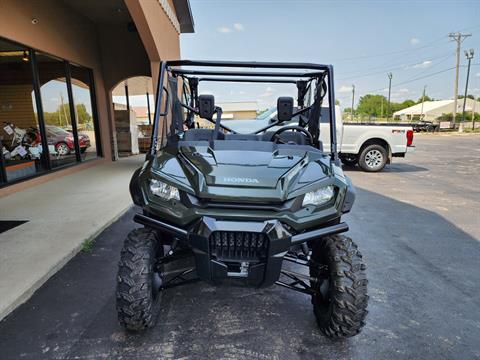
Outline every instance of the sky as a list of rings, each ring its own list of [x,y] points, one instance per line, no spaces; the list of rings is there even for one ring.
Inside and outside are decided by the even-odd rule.
[[[66,84],[64,81],[52,80],[41,86],[42,102],[43,110],[46,112],[56,112],[62,103],[62,97],[64,103],[68,103],[68,96]],[[89,89],[88,89],[72,84],[72,88],[75,104],[85,104],[86,109],[89,114],[92,115],[92,109]]]
[[[473,34],[462,43],[459,93],[464,94],[467,62],[463,50],[472,48],[476,51],[472,63],[469,92],[480,97],[480,1],[411,0],[399,1],[380,0],[376,1],[241,0],[190,0],[195,26],[195,34],[181,34],[181,55],[182,59],[211,60],[277,61],[315,62],[334,65],[336,96],[342,107],[349,107],[352,99],[352,84],[354,84],[356,103],[359,97],[368,93],[388,95],[388,73],[392,72],[392,102],[421,98],[424,86],[428,95],[437,99],[453,99],[455,55],[456,43],[449,40],[448,33],[459,31]],[[256,85],[205,83],[199,92],[214,93],[217,102],[254,100],[259,102],[259,109],[275,104],[277,96],[295,95],[294,87],[260,84]]]

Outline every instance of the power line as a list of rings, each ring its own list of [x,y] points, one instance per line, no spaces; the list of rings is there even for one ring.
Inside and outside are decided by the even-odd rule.
[[[392,85],[392,87],[396,87],[409,83],[423,79],[438,75],[439,74],[455,69],[455,67],[451,67],[451,68],[446,69],[427,75],[414,78]],[[382,87],[377,89],[368,91],[365,93],[370,93],[379,91],[385,89],[385,87]]]
[[[445,72],[455,69],[455,67],[451,67],[451,68],[444,69],[427,75],[413,78],[407,80],[396,84],[392,85],[392,88],[396,87],[420,80],[438,75]],[[385,87],[365,91],[364,93],[368,94],[369,93],[373,93],[386,89]],[[475,66],[479,66],[480,62],[471,65],[472,67]],[[462,65],[459,67],[466,67],[466,65]],[[343,96],[347,96],[349,95],[345,95]]]
[[[402,61],[391,62],[393,61],[384,62],[380,65],[375,66],[367,68],[365,68],[360,71],[358,69],[342,72],[342,75],[355,76],[361,72],[370,71],[375,71],[383,69],[383,72],[387,71],[396,67],[400,68],[403,66],[412,66],[418,63],[426,58],[435,59],[442,58],[447,55],[451,54],[451,50],[447,52],[443,52],[440,54],[436,54],[432,55],[426,54],[419,56],[416,55],[412,57],[408,56],[406,57],[402,57]],[[412,64],[410,65],[406,65],[407,63]]]
[[[434,47],[433,44],[435,44],[439,42],[440,41],[445,39],[445,36],[442,36],[442,37],[432,41],[422,46],[413,48],[400,50],[372,55],[365,55],[353,57],[345,58],[334,59],[335,62],[344,61],[358,60],[362,59],[375,58],[386,56],[396,55],[404,53],[413,52],[427,48]]]
[[[391,71],[403,69],[406,70],[410,67],[414,67],[416,65],[420,65],[418,64],[420,63],[416,62],[411,64],[394,67],[390,67],[386,68],[373,72],[367,73],[360,75],[358,75],[352,76],[336,79],[340,81],[353,79],[358,78],[385,73],[385,71]],[[431,68],[438,65],[442,63],[453,55],[449,52],[448,55],[436,58],[433,58],[429,59],[430,61],[437,60],[442,60],[431,67]]]

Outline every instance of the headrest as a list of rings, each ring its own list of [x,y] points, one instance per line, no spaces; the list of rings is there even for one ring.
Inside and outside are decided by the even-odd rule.
[[[201,118],[212,119],[213,115],[215,111],[215,103],[214,96],[212,95],[200,95],[198,98],[198,105],[199,115]]]
[[[292,97],[279,97],[277,101],[277,119],[279,122],[283,122],[290,121],[292,117],[293,111],[293,105],[294,101]]]

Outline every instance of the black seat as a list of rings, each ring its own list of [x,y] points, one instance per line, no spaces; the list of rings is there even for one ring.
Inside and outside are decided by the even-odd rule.
[[[306,145],[309,143],[308,142],[303,134],[299,132],[287,131],[285,131],[279,135],[280,139],[286,143],[292,142],[298,145]],[[276,131],[268,131],[270,132],[265,132],[263,135],[263,141],[273,141],[272,137],[275,132]]]
[[[213,141],[214,139],[214,130],[212,129],[205,129],[199,128],[201,129],[190,129],[185,132],[183,140],[186,141]],[[219,132],[218,137],[221,141],[222,140],[226,137],[225,136],[222,132]]]

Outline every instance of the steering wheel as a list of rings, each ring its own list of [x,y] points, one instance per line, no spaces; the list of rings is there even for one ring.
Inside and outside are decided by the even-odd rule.
[[[280,138],[280,134],[281,134],[286,131],[296,131],[301,132],[306,136],[308,140],[310,145],[313,145],[314,141],[313,142],[313,137],[309,131],[302,127],[297,125],[294,125],[290,126],[286,126],[279,129],[273,134],[271,138],[273,142],[278,143],[286,143]]]

